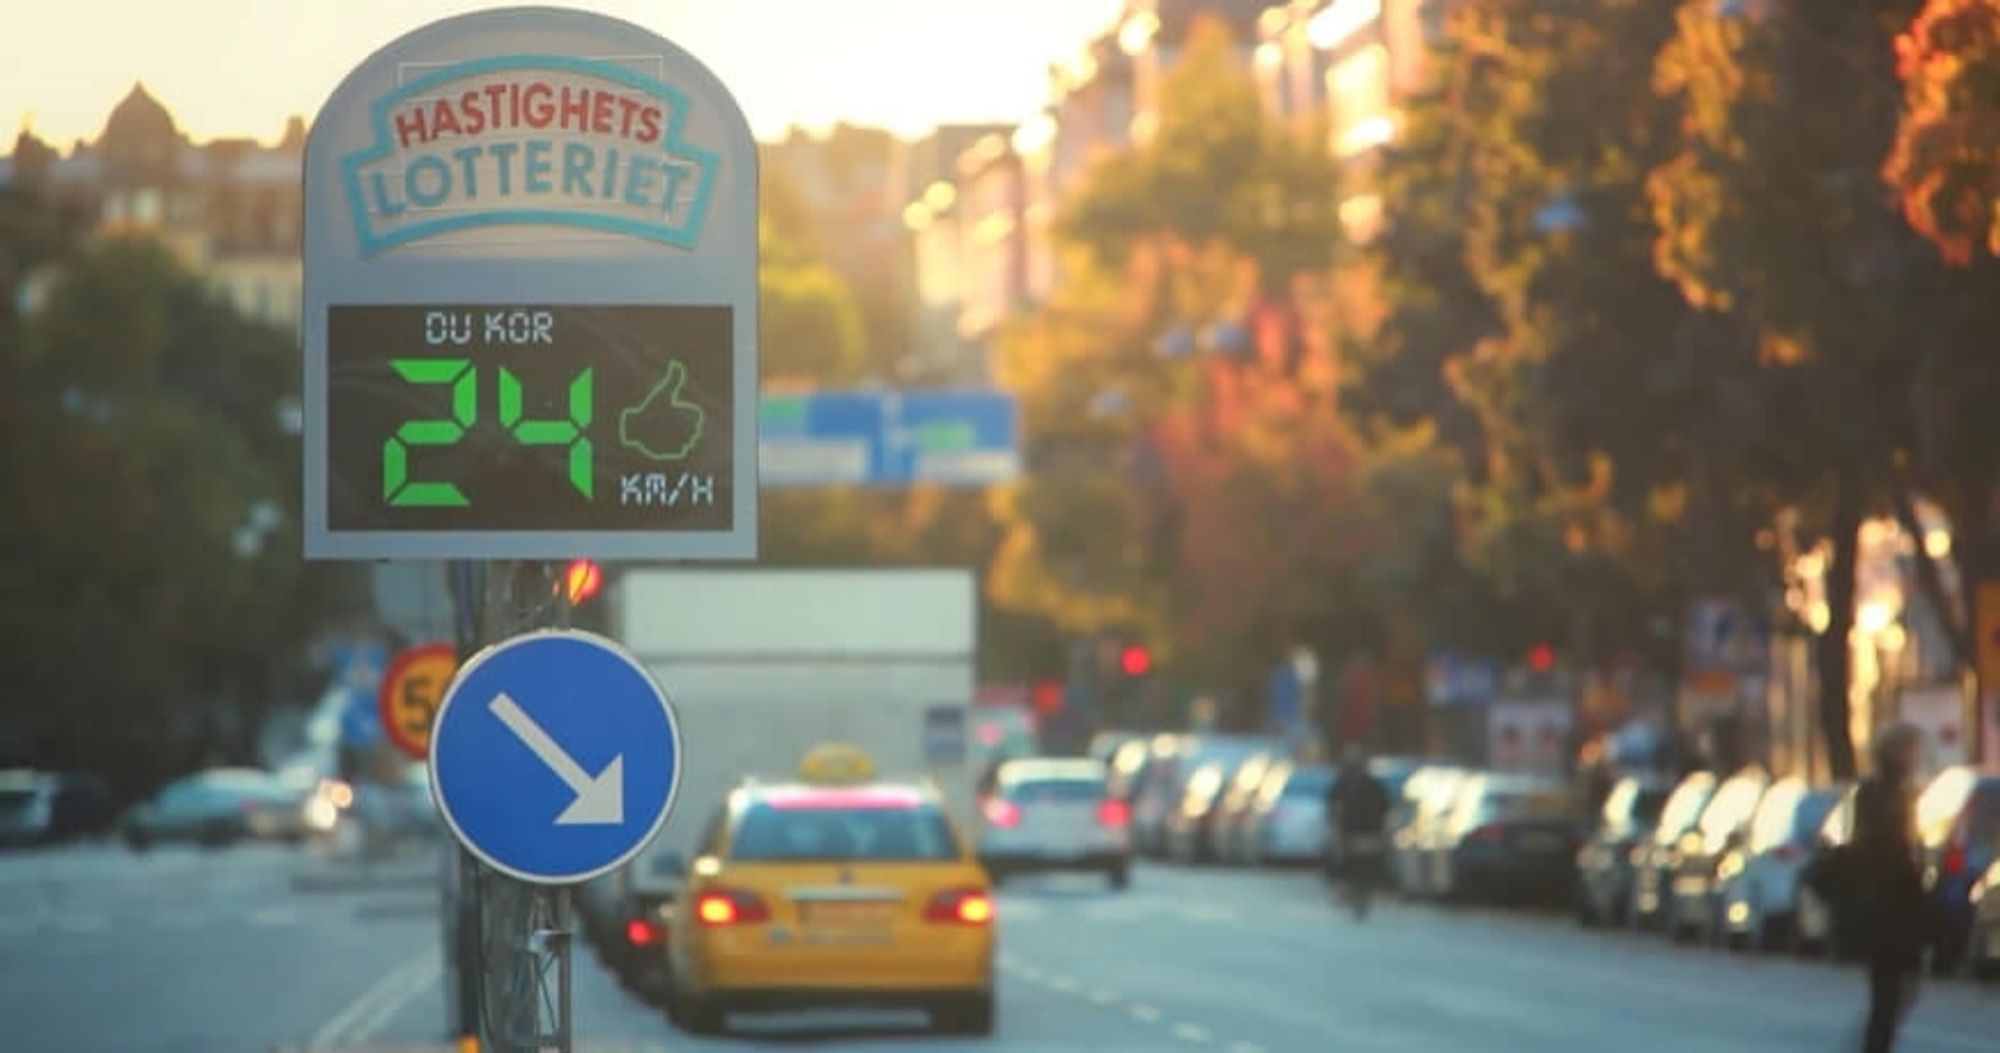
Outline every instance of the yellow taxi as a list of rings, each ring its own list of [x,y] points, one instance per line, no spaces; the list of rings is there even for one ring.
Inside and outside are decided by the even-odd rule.
[[[994,1016],[994,908],[986,875],[932,787],[877,781],[867,755],[848,747],[820,747],[807,756],[797,781],[741,785],[711,819],[669,928],[670,1016],[680,1028],[699,1035],[721,1031],[727,1013],[837,1006],[916,1007],[928,1011],[939,1029],[964,1034],[990,1034]]]

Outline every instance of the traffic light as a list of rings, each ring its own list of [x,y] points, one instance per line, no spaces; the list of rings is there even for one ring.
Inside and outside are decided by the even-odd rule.
[[[1555,664],[1555,652],[1547,643],[1534,645],[1528,652],[1527,663],[1531,670],[1538,673],[1545,673],[1551,671]]]
[[[572,607],[580,605],[597,595],[602,586],[602,569],[594,560],[576,559],[569,563],[558,586],[559,591]]]
[[[1142,645],[1130,644],[1122,649],[1119,658],[1119,670],[1128,678],[1138,678],[1146,676],[1152,670],[1152,658],[1148,649]]]

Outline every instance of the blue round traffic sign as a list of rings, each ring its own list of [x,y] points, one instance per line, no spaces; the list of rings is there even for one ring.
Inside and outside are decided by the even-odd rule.
[[[510,639],[478,654],[457,673],[439,708],[430,743],[430,780],[441,813],[457,839],[486,864],[521,880],[546,884],[585,882],[626,862],[655,837],[670,812],[679,781],[681,743],[669,698],[639,662],[613,641],[579,630],[534,632]]]

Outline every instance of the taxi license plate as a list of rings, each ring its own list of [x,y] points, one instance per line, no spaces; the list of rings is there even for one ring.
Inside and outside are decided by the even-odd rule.
[[[887,927],[893,919],[895,904],[883,902],[836,902],[808,902],[800,905],[801,920],[808,925],[854,927]]]

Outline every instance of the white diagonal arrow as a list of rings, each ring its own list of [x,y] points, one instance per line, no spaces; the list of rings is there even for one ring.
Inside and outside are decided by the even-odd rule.
[[[554,820],[559,825],[615,825],[623,822],[622,754],[612,759],[597,776],[592,777],[506,693],[500,693],[490,704],[489,709],[546,765],[576,794],[575,801]]]

